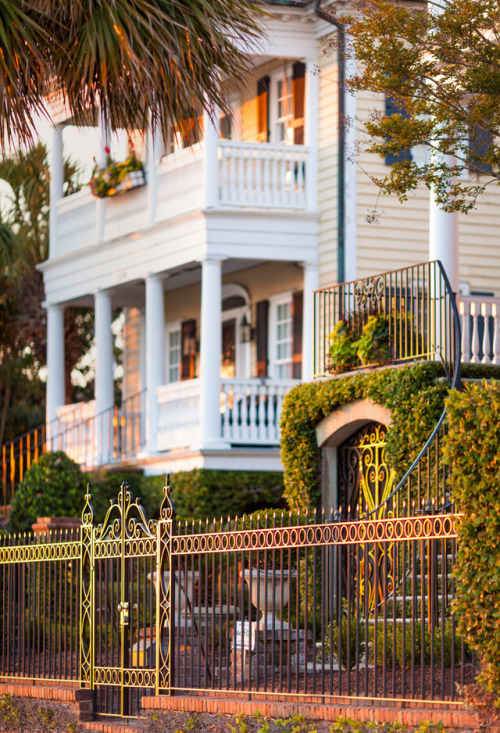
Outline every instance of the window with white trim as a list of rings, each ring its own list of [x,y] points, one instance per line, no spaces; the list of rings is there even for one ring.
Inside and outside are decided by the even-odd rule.
[[[271,309],[270,350],[271,362],[271,374],[276,379],[288,379],[292,377],[292,340],[293,330],[292,299],[290,294],[286,294],[274,299],[270,299]]]
[[[166,329],[166,382],[169,383],[180,381],[181,375],[181,330],[180,323],[177,322],[172,324],[167,324]]]

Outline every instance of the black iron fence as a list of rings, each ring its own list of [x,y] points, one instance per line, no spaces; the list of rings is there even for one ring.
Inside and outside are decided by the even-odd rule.
[[[345,372],[365,366],[400,363],[416,359],[439,360],[445,365],[451,381],[460,352],[459,322],[452,291],[441,263],[436,261],[385,273],[371,277],[318,290],[315,294],[314,307],[314,373],[316,377]]]
[[[383,700],[422,700],[448,704],[461,702],[456,687],[475,680],[475,658],[457,632],[454,613],[455,583],[452,573],[456,552],[456,516],[447,505],[401,506],[400,516],[332,513],[277,514],[189,523],[175,521],[167,489],[158,520],[148,521],[141,506],[123,486],[103,525],[95,525],[88,495],[81,530],[38,537],[4,537],[0,546],[1,616],[0,674],[4,677],[76,681],[95,690],[96,711],[111,714],[132,714],[139,710],[143,694],[197,694],[211,690],[236,695],[327,700],[362,697]]]

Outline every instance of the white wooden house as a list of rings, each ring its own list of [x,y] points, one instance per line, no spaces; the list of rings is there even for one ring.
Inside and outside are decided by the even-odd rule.
[[[434,240],[435,255],[457,265],[451,279],[462,300],[465,360],[494,359],[497,299],[500,294],[500,255],[498,245],[498,189],[486,194],[475,212],[465,217],[430,216],[429,192],[420,190],[403,206],[393,199],[380,199],[370,177],[384,172],[384,162],[357,150],[362,137],[357,123],[346,131],[344,210],[338,208],[339,93],[337,56],[323,42],[338,30],[317,14],[317,3],[280,3],[268,3],[264,40],[251,59],[253,69],[244,88],[229,97],[233,118],[221,117],[216,125],[205,115],[199,140],[189,124],[171,132],[172,145],[166,151],[151,136],[146,143],[146,184],[119,196],[96,200],[88,187],[73,195],[62,198],[63,129],[71,121],[54,113],[50,257],[43,265],[48,321],[47,421],[56,447],[61,447],[88,466],[124,459],[154,472],[196,468],[279,469],[279,420],[283,396],[298,380],[312,379],[312,293],[317,287],[337,282],[339,269],[338,246],[340,228],[345,242],[344,277],[350,280],[429,259],[429,239]],[[63,308],[80,305],[96,308],[96,400],[86,405],[67,405],[64,390]],[[126,309],[122,408],[114,409],[112,307]],[[363,118],[374,105],[383,108],[383,98],[345,95],[346,114]],[[481,308],[491,328],[481,328]],[[108,139],[103,132],[99,159]]]

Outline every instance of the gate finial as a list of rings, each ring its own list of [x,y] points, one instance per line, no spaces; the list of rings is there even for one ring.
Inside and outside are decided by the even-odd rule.
[[[175,515],[175,508],[173,503],[171,499],[171,493],[172,489],[170,485],[170,476],[171,475],[167,474],[166,479],[166,484],[163,489],[164,496],[161,504],[160,511],[160,520],[170,520],[174,519]]]
[[[95,513],[91,501],[93,497],[90,491],[90,484],[87,484],[87,492],[85,495],[85,503],[84,507],[82,511],[82,525],[93,525]]]

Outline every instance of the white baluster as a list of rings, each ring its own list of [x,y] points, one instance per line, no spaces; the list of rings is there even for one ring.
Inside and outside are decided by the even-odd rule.
[[[247,387],[247,392],[250,403],[249,408],[249,419],[250,421],[248,439],[249,437],[249,442],[257,442],[260,436],[259,437],[257,422],[257,385],[251,384]]]
[[[261,169],[262,163],[262,156],[260,148],[256,148],[254,152],[255,156],[255,179],[256,205],[261,206],[263,205],[262,184],[262,173]]]
[[[221,191],[220,196],[222,204],[228,204],[228,190],[227,157],[228,149],[223,146],[220,147],[221,155],[219,164],[220,170],[219,174],[221,186]]]
[[[498,328],[499,325],[498,320],[498,313],[497,304],[493,302],[492,307],[492,314],[494,327],[493,330],[493,355],[492,364],[500,364],[500,348]]]
[[[479,354],[479,350],[480,346],[479,341],[479,337],[477,304],[473,302],[470,307],[473,319],[472,334],[472,354],[471,363],[480,363]]]
[[[284,207],[288,204],[289,192],[289,187],[287,184],[287,176],[289,169],[288,151],[285,150],[281,157],[281,191],[282,195],[281,199],[281,203]]]
[[[271,188],[271,181],[270,158],[269,154],[264,147],[263,152],[264,181],[263,188],[263,203],[268,206],[272,203]]]
[[[460,301],[459,306],[461,319],[462,341],[461,347],[462,355],[462,363],[469,363],[470,359],[470,322],[469,317],[470,305],[468,302]]]
[[[274,152],[272,159],[272,174],[271,179],[272,191],[272,195],[271,200],[272,206],[278,205],[279,201],[279,170],[278,155]]]
[[[229,410],[228,387],[226,383],[222,383],[221,388],[221,398],[223,409],[221,412],[222,414],[223,425],[222,428],[222,435],[223,439],[229,442],[230,441]]]
[[[237,196],[237,173],[236,150],[233,148],[229,148],[228,152],[229,154],[230,175],[229,176],[229,201],[230,203],[234,202]]]
[[[296,206],[300,208],[304,207],[305,202],[304,179],[304,167],[305,165],[303,156],[301,152],[298,152],[296,166],[297,164],[297,179],[296,186],[297,184],[296,197]]]
[[[244,150],[238,150],[238,149],[234,151],[237,156],[238,177],[237,194],[237,203],[241,205],[245,200],[245,169]]]
[[[483,345],[482,346],[483,355],[482,364],[491,364],[491,359],[490,355],[491,351],[490,339],[489,326],[489,317],[491,310],[491,304],[487,303],[481,303],[481,314],[484,319]]]

